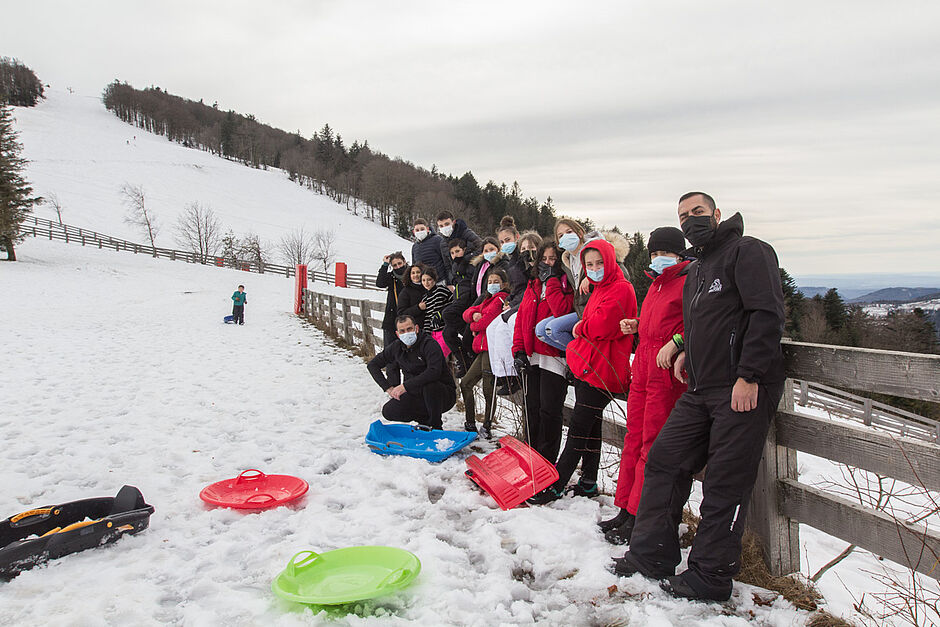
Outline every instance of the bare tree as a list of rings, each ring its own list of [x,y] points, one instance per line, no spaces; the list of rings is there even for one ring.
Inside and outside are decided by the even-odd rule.
[[[124,222],[138,228],[148,236],[152,247],[155,247],[155,238],[159,231],[154,215],[146,206],[144,188],[140,185],[132,185],[125,182],[120,190],[123,201],[128,208],[128,211],[124,218]]]
[[[334,230],[318,229],[313,236],[313,250],[312,259],[323,265],[324,271],[328,270],[330,265],[335,261],[336,253],[335,245],[336,239]]]
[[[266,244],[262,241],[258,235],[248,232],[240,241],[238,252],[238,258],[246,260],[258,266],[259,270],[263,271],[264,266],[268,261],[268,252]]]
[[[221,243],[221,225],[211,208],[202,206],[197,202],[192,202],[186,206],[184,213],[179,216],[176,226],[176,239],[180,246],[200,256],[202,263],[206,263],[207,258],[217,253]]]
[[[281,239],[278,250],[289,265],[308,265],[312,263],[317,245],[315,236],[309,234],[302,228],[292,231]]]
[[[61,202],[56,193],[52,192],[46,197],[46,201],[55,210],[59,224],[62,225],[62,218],[61,216],[62,206]]]

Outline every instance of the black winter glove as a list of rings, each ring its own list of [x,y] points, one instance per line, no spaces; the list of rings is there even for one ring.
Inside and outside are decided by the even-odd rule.
[[[523,352],[520,351],[515,354],[513,364],[518,375],[522,375],[530,368],[530,364],[527,355]]]

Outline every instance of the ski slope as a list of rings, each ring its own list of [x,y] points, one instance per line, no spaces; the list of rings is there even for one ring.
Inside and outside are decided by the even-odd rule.
[[[0,431],[5,439],[0,454],[0,516],[9,516],[34,506],[115,493],[124,484],[136,485],[156,509],[149,530],[110,546],[67,556],[0,585],[0,624],[89,625],[305,625],[326,622],[330,614],[283,603],[270,592],[270,582],[296,552],[368,544],[394,545],[416,553],[424,566],[415,584],[402,593],[340,610],[339,624],[485,625],[543,623],[557,625],[605,624],[617,621],[640,625],[795,625],[806,617],[779,598],[769,608],[754,604],[750,586],[736,585],[734,609],[673,600],[640,576],[621,580],[606,570],[610,557],[623,552],[605,543],[595,524],[611,500],[565,499],[549,507],[502,511],[464,476],[464,453],[435,466],[419,459],[377,456],[362,442],[369,423],[379,417],[384,397],[361,363],[288,312],[292,283],[282,278],[164,261],[31,239],[20,246],[20,261],[0,268],[1,345],[5,347],[4,385],[0,386]],[[303,505],[252,514],[205,507],[197,496],[201,487],[249,468],[298,475],[311,484]],[[236,284],[247,285],[246,325],[222,325]],[[451,411],[444,424],[458,429],[463,417]]]
[[[47,98],[34,108],[13,109],[27,164],[27,176],[37,194],[46,197],[56,194],[63,208],[63,222],[132,241],[150,244],[140,231],[122,221],[126,211],[119,190],[124,183],[144,186],[147,205],[161,227],[155,241],[160,247],[179,248],[174,236],[174,225],[188,203],[197,202],[214,210],[225,229],[231,228],[239,237],[253,231],[271,248],[273,262],[278,254],[273,250],[284,235],[302,226],[308,234],[322,228],[336,232],[337,261],[345,261],[353,273],[373,273],[387,253],[403,249],[410,260],[411,243],[377,224],[353,214],[334,201],[289,181],[283,170],[256,170],[197,149],[189,149],[126,124],[104,108],[98,94],[72,94],[49,88]],[[46,203],[35,210],[38,216],[56,220],[55,210]]]

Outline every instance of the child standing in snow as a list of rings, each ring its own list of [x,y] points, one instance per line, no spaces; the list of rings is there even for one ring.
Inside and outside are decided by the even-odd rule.
[[[437,284],[438,276],[434,268],[428,267],[424,271],[421,278],[422,284],[427,292],[418,306],[423,310],[425,315],[424,328],[440,345],[445,358],[450,354],[450,350],[443,338],[443,332],[445,325],[443,317],[443,309],[455,299],[447,285]]]
[[[244,306],[247,301],[247,295],[243,285],[239,285],[237,291],[235,291],[231,297],[234,303],[233,308],[233,322],[242,325],[244,324]]]

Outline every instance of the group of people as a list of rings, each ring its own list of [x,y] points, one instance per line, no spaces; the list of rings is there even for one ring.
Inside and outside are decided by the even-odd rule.
[[[547,504],[568,494],[597,496],[603,410],[614,400],[627,400],[627,425],[615,498],[618,514],[598,524],[609,542],[630,547],[612,566],[615,573],[660,579],[662,588],[678,597],[721,601],[729,599],[739,564],[745,516],[770,423],[783,390],[782,336],[784,323],[783,296],[775,251],[767,243],[744,235],[740,213],[724,221],[711,195],[692,191],[678,199],[678,224],[655,229],[648,238],[650,287],[639,314],[636,296],[624,263],[630,245],[619,233],[588,232],[574,220],[559,219],[549,240],[534,232],[519,233],[511,217],[504,218],[493,236],[480,237],[447,210],[437,216],[436,233],[425,220],[415,220],[411,266],[400,251],[385,257],[375,284],[387,290],[384,350],[368,363],[369,372],[391,399],[382,407],[385,419],[417,422],[440,430],[443,414],[456,404],[458,385],[465,405],[465,430],[478,431],[474,387],[482,381],[485,408],[479,434],[490,439],[496,394],[521,393],[527,443],[557,467],[559,480],[527,501],[532,505]],[[674,574],[680,560],[678,528],[694,475],[705,469],[699,524],[686,572]],[[569,386],[574,388],[575,403],[562,447],[564,405]],[[568,485],[580,463],[579,480]]]

